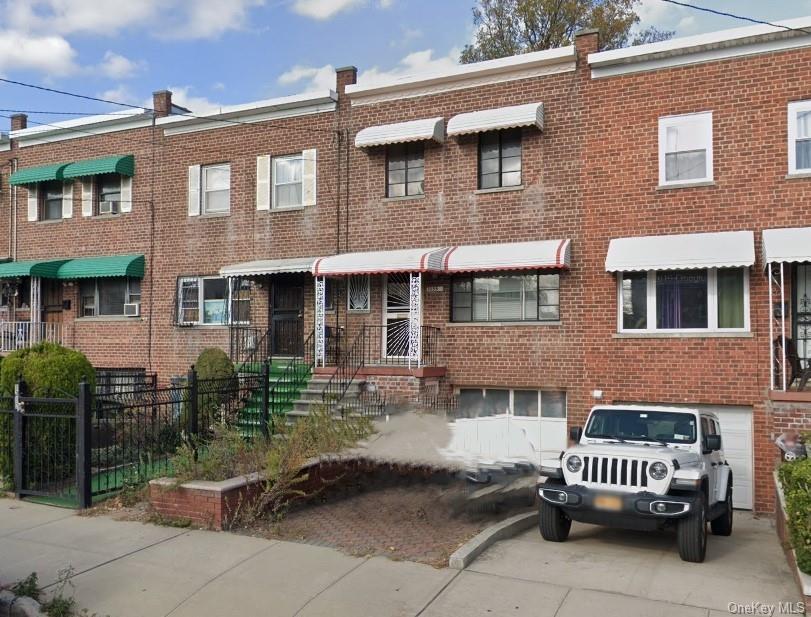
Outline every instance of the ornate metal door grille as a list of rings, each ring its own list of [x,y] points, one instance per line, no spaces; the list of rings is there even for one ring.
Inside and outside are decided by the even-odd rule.
[[[798,264],[796,268],[796,275],[794,301],[795,310],[794,319],[794,328],[797,351],[803,368],[808,367],[811,360],[811,264]]]

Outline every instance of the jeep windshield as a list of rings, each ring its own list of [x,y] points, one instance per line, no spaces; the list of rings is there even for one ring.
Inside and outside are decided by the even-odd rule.
[[[593,412],[584,433],[587,438],[611,439],[618,441],[647,441],[678,444],[691,444],[696,442],[696,418],[693,414],[663,411],[648,411],[617,408],[619,409],[598,409]]]

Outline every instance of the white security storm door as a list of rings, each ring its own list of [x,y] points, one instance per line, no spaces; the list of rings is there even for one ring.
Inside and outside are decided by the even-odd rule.
[[[407,357],[409,348],[409,318],[410,282],[408,272],[385,275],[383,290],[383,304],[385,308],[383,315],[383,338],[382,343],[385,357],[392,358]]]

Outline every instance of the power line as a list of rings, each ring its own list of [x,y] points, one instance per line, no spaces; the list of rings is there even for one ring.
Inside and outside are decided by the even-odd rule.
[[[93,116],[97,115],[102,116],[102,115],[109,116],[127,117],[127,114],[120,112],[77,112],[63,111],[41,110],[15,109],[0,109],[0,112],[8,113],[23,114],[57,115]]]
[[[663,2],[683,7],[701,11],[720,16],[732,18],[762,25],[767,25],[772,27],[779,28],[789,31],[801,32],[807,34],[811,34],[811,31],[801,28],[795,28],[776,23],[758,19],[706,7],[695,5],[677,0],[660,0]]]

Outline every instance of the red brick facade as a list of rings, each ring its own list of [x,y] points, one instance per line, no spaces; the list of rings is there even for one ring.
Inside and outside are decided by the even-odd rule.
[[[603,391],[601,402],[628,401],[744,406],[753,408],[755,509],[772,509],[773,434],[789,426],[809,426],[811,411],[800,401],[789,408],[769,403],[769,306],[760,257],[750,272],[751,334],[629,337],[617,334],[617,279],[604,269],[609,240],[620,237],[739,230],[754,231],[758,256],[762,229],[808,224],[811,178],[787,179],[786,107],[790,101],[811,99],[811,50],[801,48],[594,78],[587,54],[597,52],[597,34],[577,36],[575,57],[542,70],[517,69],[507,78],[483,76],[386,95],[346,94],[356,75],[354,67],[338,70],[336,110],[262,121],[223,123],[217,128],[167,136],[162,124],[23,147],[0,153],[0,212],[10,212],[14,190],[5,190],[13,158],[19,168],[114,154],[135,154],[132,212],[111,217],[81,217],[79,185],[74,188],[74,217],[54,223],[26,221],[26,189],[17,189],[16,226],[9,216],[0,217],[0,252],[16,259],[140,253],[147,256],[140,319],[78,319],[78,287],[64,282],[64,298],[72,303],[62,314],[66,343],[84,351],[96,366],[135,366],[158,372],[162,380],[183,373],[205,346],[229,347],[226,326],[175,326],[177,277],[216,274],[222,266],[250,260],[321,256],[347,252],[571,238],[572,265],[560,274],[560,322],[515,324],[450,324],[451,277],[426,273],[423,283],[423,323],[441,329],[441,364],[447,368],[442,389],[473,386],[566,390],[569,424],[582,424],[593,402],[592,392]],[[542,101],[544,126],[522,128],[522,187],[500,191],[477,191],[478,137],[471,135],[425,143],[425,195],[416,198],[386,199],[386,147],[355,148],[356,132],[370,126],[441,116],[446,121],[459,113]],[[658,188],[658,118],[700,111],[713,111],[714,182],[706,187]],[[256,209],[256,156],[287,154],[313,148],[317,150],[317,205],[283,211]],[[190,164],[231,163],[230,214],[190,217],[187,211],[187,171]],[[326,322],[344,327],[349,341],[360,325],[383,323],[383,278],[372,275],[370,312],[348,315],[343,292]],[[263,277],[253,291],[252,324],[267,326],[272,279]],[[381,377],[369,378],[399,397],[419,394],[417,378],[395,376],[387,383]],[[313,329],[313,287],[310,275],[302,275],[304,334]],[[161,116],[172,108],[168,93],[158,92],[153,105]]]

